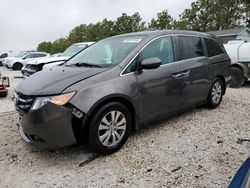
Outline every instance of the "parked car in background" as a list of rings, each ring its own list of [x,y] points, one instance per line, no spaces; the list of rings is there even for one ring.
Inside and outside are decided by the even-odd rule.
[[[18,57],[17,57],[10,59],[7,60],[6,65],[7,67],[12,69],[15,70],[21,70],[24,65],[29,61],[27,60],[37,60],[42,58],[49,57],[50,55],[50,54],[43,52],[29,52],[22,54]]]
[[[80,43],[76,43],[67,48],[65,51],[58,56],[54,56],[49,58],[38,60],[30,61],[27,65],[23,67],[21,71],[23,75],[25,78],[37,72],[42,70],[45,66],[50,67],[58,65],[66,61],[73,56],[82,50],[93,44],[95,42],[84,42]]]
[[[20,52],[2,52],[4,53],[0,53],[0,66],[5,65],[3,63],[4,59],[12,57],[14,57],[20,54]]]
[[[3,58],[2,60],[2,64],[7,67],[8,62],[9,62],[17,58],[20,58],[28,52],[24,51],[22,52],[17,53],[14,55],[6,57],[8,58]]]
[[[8,93],[8,87],[10,87],[9,77],[3,77],[1,73],[1,70],[0,72],[0,97],[6,97]]]
[[[119,35],[102,40],[82,51],[62,65],[43,70],[26,79],[16,88],[15,99],[15,105],[21,120],[19,127],[20,135],[26,142],[43,147],[62,147],[86,140],[91,150],[98,153],[107,154],[117,151],[124,145],[131,131],[139,129],[154,122],[163,120],[170,116],[180,113],[201,104],[205,104],[210,108],[215,108],[220,105],[227,86],[231,80],[230,71],[230,60],[223,47],[214,36],[205,33],[186,31],[161,31],[141,32]]]
[[[234,41],[230,41],[226,44],[224,44],[224,46],[227,52],[231,59],[232,63],[231,68],[232,66],[232,81],[230,85],[230,86],[234,88],[238,88],[244,85],[246,81],[250,78],[250,42],[240,41],[241,40],[236,40]]]
[[[0,66],[2,66],[2,62],[3,60],[1,59],[8,57],[8,53],[7,53],[3,52],[5,53],[0,53]]]

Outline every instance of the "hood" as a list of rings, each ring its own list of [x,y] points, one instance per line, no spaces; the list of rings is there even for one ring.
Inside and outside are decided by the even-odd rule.
[[[65,61],[69,59],[70,57],[63,56],[61,57],[50,57],[41,59],[33,60],[35,61],[31,61],[27,64],[37,65],[41,64],[45,64],[61,61]]]
[[[44,60],[48,58],[49,57],[36,57],[38,58],[25,59],[23,62],[24,65],[28,64],[32,64],[32,63],[37,61],[40,60]]]
[[[108,69],[100,68],[95,68],[77,67],[55,66],[55,67],[41,71],[37,72],[39,73],[34,74],[26,79],[16,88],[16,92],[24,95],[33,96],[38,96],[53,95],[62,93],[66,88],[75,83],[93,76],[106,70]]]

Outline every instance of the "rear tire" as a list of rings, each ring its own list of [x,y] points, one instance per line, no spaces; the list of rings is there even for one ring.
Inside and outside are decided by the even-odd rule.
[[[219,106],[222,100],[224,91],[225,91],[225,87],[223,81],[219,78],[217,79],[213,82],[213,83],[208,95],[207,102],[207,107],[213,109]]]
[[[121,103],[117,102],[111,102],[101,107],[93,117],[90,123],[89,131],[88,146],[90,150],[96,153],[103,154],[110,154],[115,152],[119,150],[126,142],[130,132],[132,122],[131,115],[129,111],[126,106]]]
[[[0,97],[6,97],[8,93],[6,92],[0,92]]]
[[[21,70],[23,66],[21,63],[15,63],[13,66],[13,70]]]
[[[230,87],[233,88],[238,88],[242,87],[245,83],[246,80],[244,76],[243,77],[243,73],[242,70],[236,67],[231,67],[231,72],[232,80],[230,84]]]

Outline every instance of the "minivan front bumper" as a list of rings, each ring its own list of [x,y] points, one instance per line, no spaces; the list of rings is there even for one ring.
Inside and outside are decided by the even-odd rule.
[[[34,111],[31,111],[21,117],[19,128],[19,132],[21,136],[26,142],[45,148],[54,148],[63,147],[75,144],[76,140],[72,127],[72,114],[70,110],[62,106],[56,105],[50,102],[39,109]]]

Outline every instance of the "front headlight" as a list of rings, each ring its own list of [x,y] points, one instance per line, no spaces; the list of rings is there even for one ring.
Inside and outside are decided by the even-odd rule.
[[[31,108],[31,110],[35,110],[42,107],[43,106],[48,102],[50,102],[60,106],[65,104],[73,97],[76,92],[71,92],[69,93],[63,94],[55,96],[41,97],[36,98],[34,103]]]

